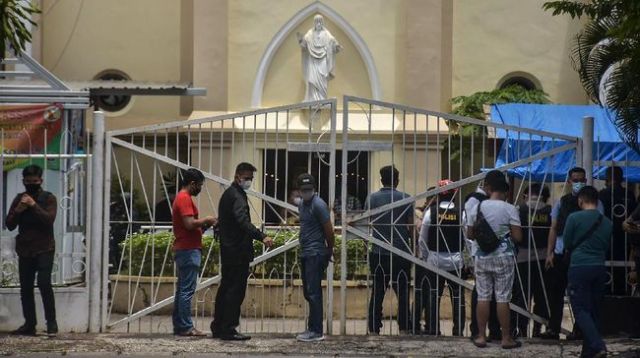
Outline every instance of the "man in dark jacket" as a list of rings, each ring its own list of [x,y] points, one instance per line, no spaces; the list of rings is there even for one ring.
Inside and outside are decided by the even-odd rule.
[[[17,195],[10,207],[6,220],[6,226],[11,231],[18,227],[19,233],[16,239],[16,251],[19,261],[19,269],[20,289],[22,308],[25,324],[11,333],[19,335],[36,335],[36,317],[34,295],[34,283],[37,273],[37,280],[43,303],[47,325],[46,333],[50,336],[55,336],[58,331],[56,316],[54,295],[51,283],[51,275],[55,253],[54,224],[57,212],[56,197],[51,193],[41,189],[43,169],[36,165],[30,165],[23,169],[23,181],[26,191]]]
[[[629,214],[635,210],[636,202],[632,189],[623,187],[624,177],[622,167],[613,166],[606,169],[606,187],[599,192],[599,200],[603,203],[605,216],[613,222],[613,233],[609,255],[606,259],[616,261],[626,261],[627,258],[626,254],[630,248],[627,244],[627,238],[623,229],[623,223]],[[626,267],[612,267],[612,278],[608,292],[617,295],[625,295],[628,293],[627,286]]]
[[[236,328],[239,324],[240,308],[245,296],[250,263],[253,259],[253,240],[260,241],[268,247],[272,246],[273,241],[252,224],[246,190],[250,189],[256,169],[251,163],[242,162],[236,168],[234,180],[230,187],[225,190],[219,202],[219,212],[218,224],[221,247],[221,282],[216,297],[214,319],[210,325],[213,337],[225,340],[249,340],[249,336],[238,333]]]

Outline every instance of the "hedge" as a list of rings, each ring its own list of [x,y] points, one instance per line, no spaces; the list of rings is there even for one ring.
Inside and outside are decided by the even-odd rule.
[[[171,247],[174,237],[172,232],[153,233],[136,233],[130,236],[120,244],[124,256],[119,274],[123,275],[162,276],[174,276],[173,267],[174,262]],[[291,278],[299,278],[299,246],[269,259],[254,268],[254,276],[268,278],[282,278],[286,259],[286,277]],[[368,271],[365,245],[362,240],[347,240],[347,278],[352,279],[365,279]],[[203,276],[208,277],[214,276],[219,272],[220,252],[219,241],[206,234],[203,238],[203,265],[207,261]],[[274,240],[273,248],[280,247],[298,235],[297,231],[289,231],[267,232]],[[340,279],[340,259],[339,250],[341,243],[341,237],[336,235],[336,257],[334,279]],[[263,246],[260,242],[254,242],[254,253],[256,257],[262,254]]]

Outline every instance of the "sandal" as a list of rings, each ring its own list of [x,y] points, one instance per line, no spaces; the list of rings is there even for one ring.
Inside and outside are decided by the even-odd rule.
[[[197,328],[193,328],[189,330],[178,334],[180,335],[178,336],[191,337],[202,337],[207,336],[207,334],[203,332],[196,329]]]
[[[522,346],[522,342],[520,341],[515,341],[514,344],[510,345],[503,345],[502,348],[505,349],[511,349],[520,348]]]

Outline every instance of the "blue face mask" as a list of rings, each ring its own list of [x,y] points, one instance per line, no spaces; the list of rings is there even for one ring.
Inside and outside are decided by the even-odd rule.
[[[582,182],[575,182],[573,183],[572,184],[572,190],[574,194],[577,194],[582,188],[586,186],[586,184]]]

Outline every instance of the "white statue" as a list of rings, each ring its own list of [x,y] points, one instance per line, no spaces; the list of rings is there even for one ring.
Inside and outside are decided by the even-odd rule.
[[[335,66],[335,54],[342,49],[338,42],[324,26],[324,21],[322,15],[314,15],[314,27],[308,30],[304,36],[297,32],[298,41],[302,49],[302,62],[303,74],[306,84],[306,92],[304,101],[309,101],[322,100],[327,98],[328,81],[334,77],[333,71]]]

